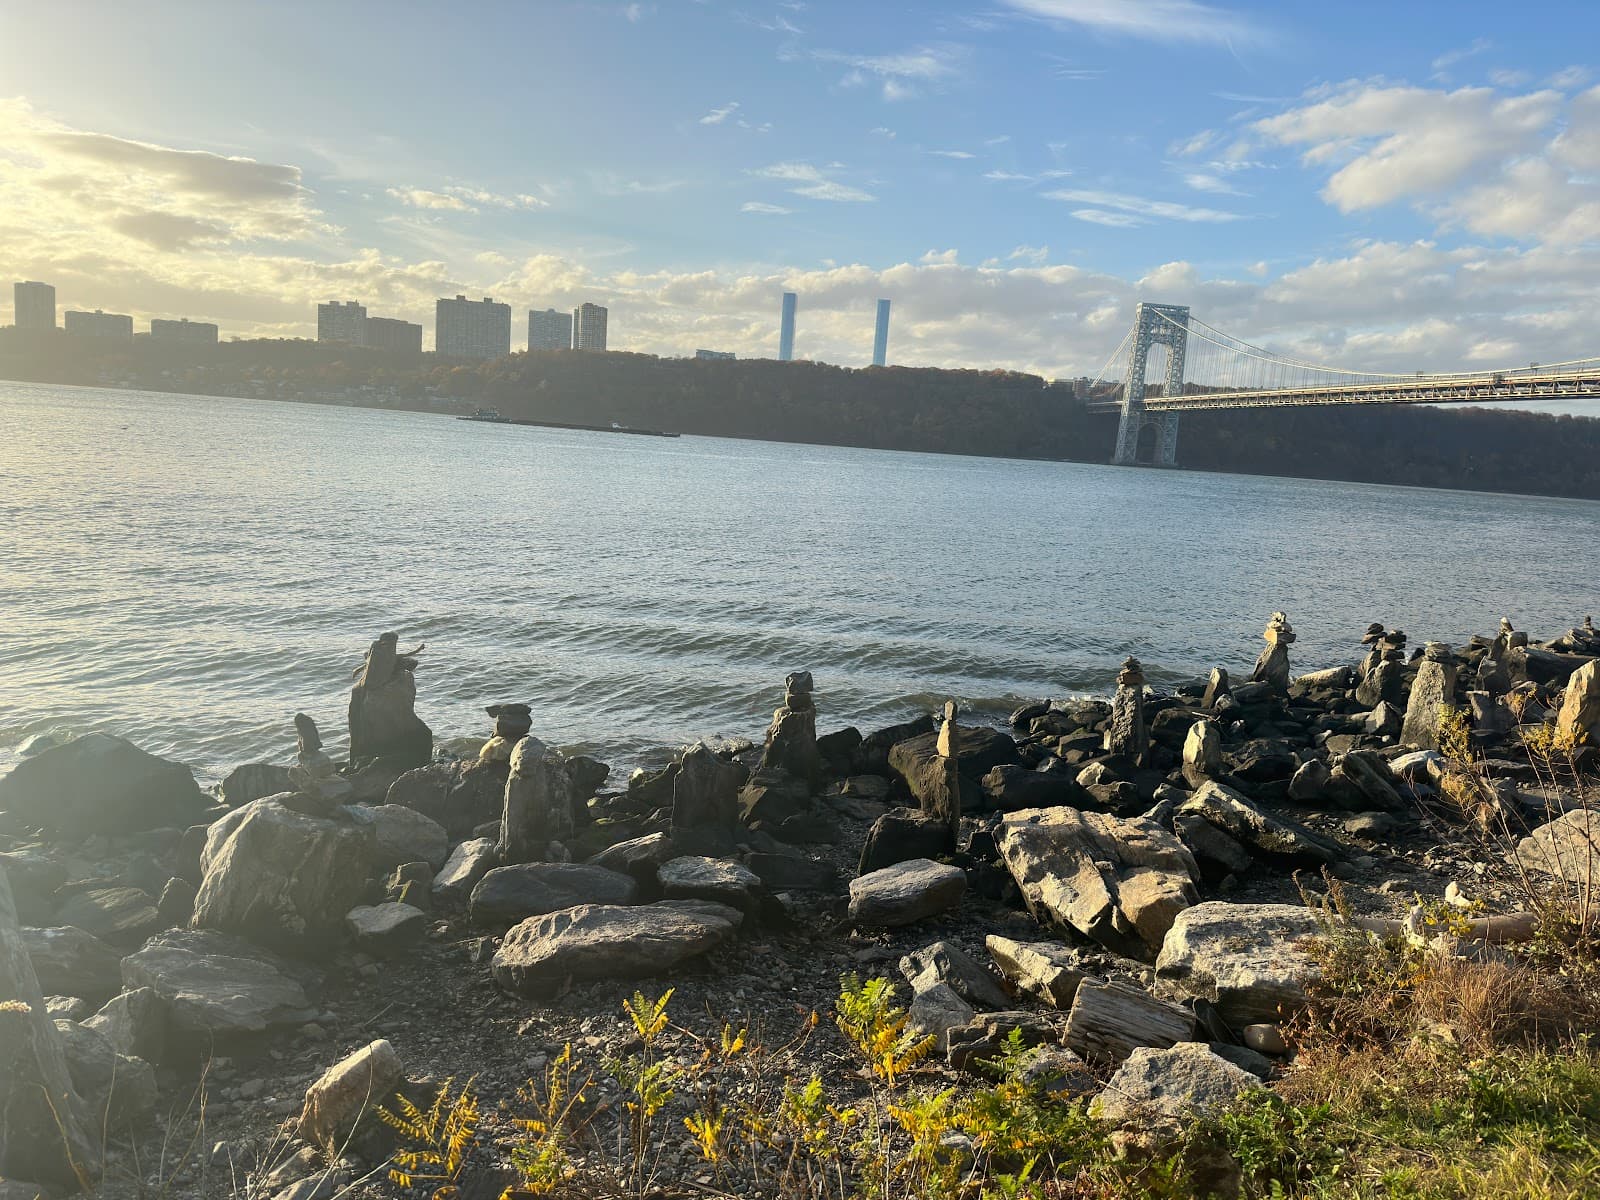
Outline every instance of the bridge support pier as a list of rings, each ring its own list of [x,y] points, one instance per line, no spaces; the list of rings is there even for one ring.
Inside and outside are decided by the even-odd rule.
[[[1148,412],[1145,407],[1146,374],[1149,352],[1153,345],[1166,345],[1169,351],[1162,396],[1182,396],[1189,309],[1183,306],[1140,303],[1136,308],[1135,323],[1115,451],[1111,462],[1115,465],[1175,466],[1179,415],[1175,412]],[[1154,438],[1150,457],[1141,460],[1139,451],[1142,436],[1147,428],[1154,429]]]

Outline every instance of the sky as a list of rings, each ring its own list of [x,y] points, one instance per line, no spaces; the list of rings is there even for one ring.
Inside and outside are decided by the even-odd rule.
[[[513,305],[513,347],[523,345],[528,307],[609,306],[611,348],[681,356],[701,347],[774,357],[781,292],[799,293],[796,356],[855,366],[870,361],[875,300],[892,300],[891,363],[1020,370],[1056,377],[1096,374],[1124,336],[1137,300],[1185,304],[1208,325],[1282,352],[1357,370],[1446,370],[1555,361],[1600,353],[1600,7],[1591,0],[1198,4],[1195,0],[734,0],[318,3],[0,2],[0,277],[54,282],[60,306],[217,321],[225,336],[314,336],[316,303],[345,298],[423,324],[430,347],[436,297],[492,295]]]

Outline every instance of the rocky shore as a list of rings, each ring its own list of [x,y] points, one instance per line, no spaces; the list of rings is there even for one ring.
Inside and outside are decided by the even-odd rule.
[[[244,1196],[275,1200],[435,1194],[393,1176],[420,1141],[403,1116],[471,1087],[485,1101],[451,1169],[461,1196],[539,1195],[528,1150],[565,1062],[672,1062],[681,1086],[663,1104],[648,1177],[622,1178],[599,1147],[639,1134],[625,1070],[573,1100],[559,1178],[581,1195],[798,1194],[725,1150],[707,1123],[708,1066],[760,1041],[780,1082],[816,1079],[835,1113],[871,1097],[878,1076],[962,1095],[989,1086],[999,1059],[1102,1128],[1123,1157],[1180,1144],[1183,1127],[1293,1073],[1296,1029],[1325,967],[1313,944],[1341,928],[1396,940],[1428,955],[1482,962],[1548,929],[1543,898],[1600,881],[1584,777],[1600,769],[1600,636],[1590,623],[1539,641],[1510,625],[1456,648],[1374,625],[1352,635],[1350,665],[1297,674],[1289,616],[1272,613],[1256,666],[1159,692],[1131,657],[1106,675],[1112,699],[1039,700],[998,730],[965,721],[956,704],[886,730],[825,729],[826,681],[793,672],[762,740],[687,746],[664,769],[615,780],[607,763],[562,753],[537,736],[537,704],[489,703],[487,735],[439,739],[415,711],[424,650],[382,634],[352,677],[347,761],[330,758],[315,720],[298,713],[284,761],[240,764],[212,794],[184,767],[102,733],[33,745],[0,784],[0,1200],[63,1196]],[[991,1152],[976,1134],[944,1132],[935,1145],[976,1178]],[[778,1084],[750,1074],[716,1076],[729,1098]],[[670,1025],[627,1011],[671,990]],[[1238,1163],[1212,1163],[1216,1191],[1238,1190]],[[877,1057],[858,1055],[870,1028],[884,1033]]]

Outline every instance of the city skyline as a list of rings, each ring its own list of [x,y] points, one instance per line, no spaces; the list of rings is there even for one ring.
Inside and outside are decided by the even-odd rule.
[[[382,57],[365,52],[374,7],[356,2],[318,20],[319,65],[302,97],[271,87],[302,26],[277,12],[229,11],[228,89],[204,31],[174,18],[170,37],[150,40],[142,14],[106,8],[90,23],[41,7],[9,13],[0,58],[14,98],[0,103],[6,262],[14,278],[55,279],[61,308],[204,320],[242,336],[308,336],[315,302],[357,294],[396,318],[422,323],[437,296],[495,294],[513,307],[569,309],[598,294],[615,315],[612,348],[683,356],[708,343],[751,357],[776,352],[770,297],[788,290],[806,295],[801,357],[856,364],[876,298],[894,295],[896,361],[909,365],[1010,367],[1062,378],[1098,369],[1140,299],[1191,304],[1199,315],[1301,357],[1395,371],[1559,358],[1583,352],[1584,315],[1600,298],[1600,75],[1584,57],[1586,8],[1560,3],[1517,14],[1489,4],[1456,5],[1447,31],[1421,6],[1284,11],[1267,3],[1110,5],[1064,0],[898,6],[570,3],[485,9],[499,36],[486,42],[467,29],[399,30]],[[428,55],[442,52],[493,93],[479,124],[466,131],[394,82]],[[525,125],[517,115],[571,93],[604,55],[623,69],[596,91],[586,129]],[[532,46],[535,70],[512,69],[511,47]],[[134,72],[123,49],[136,43],[151,69]],[[1398,36],[1365,36],[1378,13]],[[156,0],[150,16],[176,17],[176,5]]]

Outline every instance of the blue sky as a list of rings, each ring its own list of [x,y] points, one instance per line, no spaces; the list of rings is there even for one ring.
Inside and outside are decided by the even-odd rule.
[[[668,354],[705,346],[771,355],[780,291],[801,292],[800,353],[850,365],[868,357],[875,297],[895,301],[891,360],[925,365],[1011,366],[1059,376],[1093,371],[1118,343],[1137,298],[1178,302],[1229,333],[1345,365],[1409,371],[1590,354],[1600,217],[1600,76],[1592,55],[1600,12],[1593,4],[1385,3],[1200,5],[1189,0],[997,0],[896,3],[539,0],[522,4],[192,4],[4,6],[0,31],[0,268],[57,283],[63,305],[219,320],[227,333],[307,335],[317,299],[352,298],[430,326],[435,295],[492,293],[522,309],[592,300],[612,306],[612,346]]]

